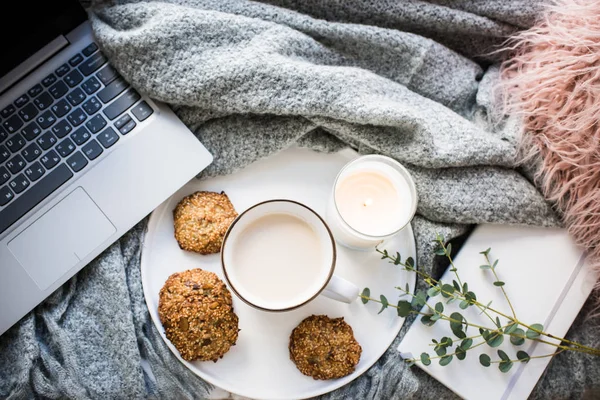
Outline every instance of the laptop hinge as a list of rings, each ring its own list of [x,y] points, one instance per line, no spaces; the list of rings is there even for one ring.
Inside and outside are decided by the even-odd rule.
[[[23,62],[18,65],[0,79],[0,94],[7,90],[54,55],[65,47],[69,45],[69,41],[62,35],[56,38]]]

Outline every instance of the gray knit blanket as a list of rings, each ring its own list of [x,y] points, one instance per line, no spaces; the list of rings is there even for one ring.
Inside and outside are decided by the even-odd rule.
[[[559,220],[532,183],[525,169],[515,167],[518,122],[494,119],[492,89],[498,77],[498,56],[490,53],[507,35],[530,25],[539,13],[538,3],[527,0],[496,1],[468,0],[395,1],[347,0],[267,0],[263,1],[221,0],[177,0],[160,2],[106,1],[91,5],[90,16],[99,45],[120,73],[139,90],[170,105],[216,158],[201,177],[227,174],[295,144],[321,151],[335,151],[348,145],[364,153],[380,153],[396,158],[410,169],[416,181],[420,202],[414,223],[419,263],[438,277],[445,266],[432,256],[430,240],[439,232],[449,240],[466,233],[474,223],[557,225]],[[169,351],[150,319],[142,293],[139,264],[145,225],[143,221],[0,338],[0,398],[204,398],[213,388],[185,368]],[[452,398],[453,394],[418,368],[405,366],[395,348],[413,320],[408,320],[395,343],[375,365],[357,380],[322,398],[341,399]],[[562,353],[553,360],[532,395],[532,399],[600,397],[600,361],[585,355]],[[587,303],[567,337],[588,344],[598,344],[600,319],[587,318],[592,303]]]

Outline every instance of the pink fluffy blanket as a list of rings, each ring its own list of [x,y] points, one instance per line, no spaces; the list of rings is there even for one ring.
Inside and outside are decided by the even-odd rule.
[[[502,65],[502,74],[506,105],[509,112],[521,114],[524,123],[521,151],[522,160],[538,162],[537,180],[546,197],[553,202],[564,217],[564,221],[570,233],[580,245],[588,249],[594,266],[600,269],[600,0],[559,0],[549,6],[543,18],[532,28],[517,35],[510,43],[511,58]]]

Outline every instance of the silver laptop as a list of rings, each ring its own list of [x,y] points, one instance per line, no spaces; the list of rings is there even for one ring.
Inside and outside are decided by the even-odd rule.
[[[0,335],[4,332],[163,201],[212,162],[211,155],[168,107],[151,100],[131,87],[109,64],[94,42],[86,13],[76,0],[37,2],[34,8],[29,2],[13,2],[3,15],[12,22],[10,26],[2,24],[0,31],[10,47],[3,46],[0,62]],[[4,32],[15,27],[21,30]]]

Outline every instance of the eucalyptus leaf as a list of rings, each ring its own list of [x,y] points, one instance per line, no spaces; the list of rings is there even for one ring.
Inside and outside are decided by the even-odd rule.
[[[438,233],[436,236],[436,241],[441,242],[445,241],[444,240],[444,236]]]
[[[370,299],[364,298],[365,297],[370,297],[370,289],[368,288],[364,288],[361,294],[363,297],[361,297],[361,300],[363,304],[367,304],[369,300]]]
[[[504,373],[506,373],[512,368],[513,364],[513,362],[511,361],[501,361],[499,364],[499,370]]]
[[[442,289],[442,295],[447,298],[452,296],[455,290],[455,288],[451,285],[447,284],[443,284]]]
[[[487,256],[491,250],[491,248],[488,248],[488,249],[479,253],[480,254]]]
[[[511,323],[511,324],[506,327],[505,326],[504,333],[506,334],[510,334],[515,332],[518,328],[518,324],[516,323]]]
[[[486,306],[482,308],[481,312],[478,314],[480,315],[484,313],[485,311],[486,310],[487,310],[492,303],[492,301],[490,301]]]
[[[450,255],[452,251],[452,245],[450,242],[446,247],[446,251],[448,255]]]
[[[489,367],[491,364],[491,358],[486,354],[481,354],[479,357],[480,364],[484,366],[485,367]]]
[[[421,354],[420,358],[423,365],[427,366],[431,364],[431,362],[429,354],[424,352],[424,353]]]
[[[519,346],[525,343],[525,332],[522,328],[518,328],[511,334],[510,338],[510,342],[514,345]]]
[[[445,366],[449,364],[450,364],[451,360],[452,362],[453,357],[452,355],[448,355],[441,358],[439,363],[441,366]]]
[[[496,259],[493,264],[492,267],[492,269],[495,269],[497,266],[499,261],[500,260]]]
[[[434,252],[436,255],[443,256],[446,254],[444,249],[441,247],[437,249]]]
[[[469,292],[468,288],[468,284],[469,283],[465,282],[463,284],[462,291],[464,295],[465,293],[465,295]]]
[[[467,338],[462,341],[459,347],[464,350],[466,351],[467,350],[472,346],[473,342],[474,341],[470,338]]]
[[[491,267],[492,266],[485,264],[487,265],[480,265],[480,268],[486,270],[486,269],[490,269]]]
[[[441,288],[438,286],[434,286],[429,289],[428,289],[427,293],[429,297],[434,297],[441,293]]]
[[[380,295],[381,307],[381,308],[378,313],[379,314],[388,307],[389,304],[387,299],[384,295]]]
[[[406,317],[410,314],[412,310],[410,302],[403,300],[402,300],[398,302],[397,307],[397,313],[399,317]]]
[[[435,324],[436,321],[431,319],[432,315],[428,314],[429,315],[426,315],[421,318],[421,322],[425,325],[427,326],[431,326]]]
[[[467,353],[462,347],[458,346],[455,351],[455,354],[458,360],[464,360],[466,357]]]
[[[438,313],[442,313],[444,310],[444,308],[443,303],[439,302],[435,304],[435,309]]]
[[[405,262],[405,265],[410,266],[408,267],[414,268],[415,262],[414,264],[414,259],[412,257],[408,257]]]
[[[445,356],[447,354],[447,350],[446,347],[442,346],[441,347],[437,347],[435,351],[438,356]]]
[[[460,285],[459,284],[456,280],[453,280],[453,286],[456,291],[460,291],[461,289]]]
[[[427,296],[426,291],[422,290],[419,290],[413,298],[411,303],[412,307],[421,307],[425,305],[427,300]]]
[[[432,321],[436,321],[440,319],[441,319],[441,315],[436,313],[437,314],[432,315],[431,318]]]
[[[529,354],[524,351],[518,351],[517,354],[517,358],[522,362],[526,362],[530,361],[531,358],[530,358]]]
[[[497,350],[497,352],[501,360],[510,360],[510,357],[502,350]]]
[[[494,286],[501,287],[505,285],[505,282],[500,281],[496,281],[492,284],[494,284]]]
[[[530,339],[534,339],[540,336],[541,335],[537,332],[531,329],[528,329],[526,332],[526,337]],[[543,329],[543,325],[538,323],[539,324],[532,324],[531,327],[532,328],[538,331],[542,331]]]
[[[496,317],[495,323],[498,328],[501,328],[502,326],[501,322],[499,318],[500,317]]]
[[[466,300],[464,300],[460,302],[459,307],[464,310],[464,309],[468,308],[468,307],[470,303]]]
[[[500,346],[503,342],[505,337],[501,334],[495,332],[493,333],[492,333],[485,339],[487,344],[491,347],[494,348]]]

